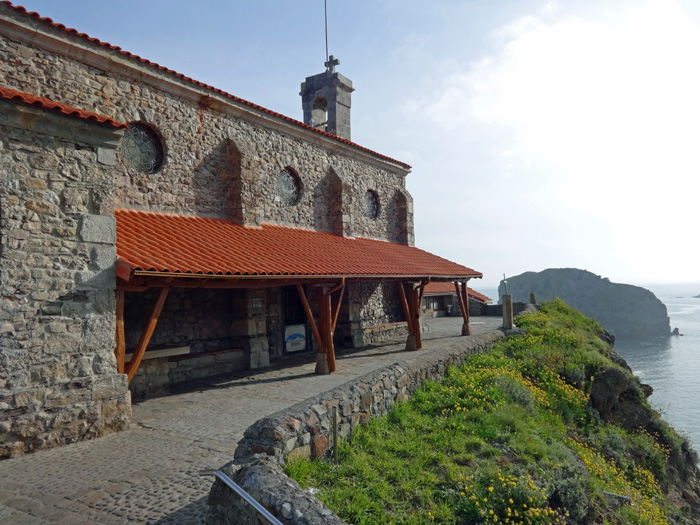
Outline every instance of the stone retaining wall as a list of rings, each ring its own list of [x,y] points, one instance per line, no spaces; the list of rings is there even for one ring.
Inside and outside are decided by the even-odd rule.
[[[431,350],[373,372],[258,421],[247,429],[235,452],[235,460],[221,469],[241,485],[284,523],[302,524],[344,523],[332,515],[310,512],[307,501],[308,497],[295,482],[284,476],[280,467],[283,457],[293,458],[300,457],[323,458],[329,454],[332,442],[332,408],[337,407],[339,437],[347,438],[356,427],[370,418],[384,416],[395,403],[407,400],[425,380],[441,381],[450,365],[460,366],[468,355],[484,352],[508,335],[524,333],[517,329],[508,331],[498,330],[454,341],[448,346]],[[210,508],[209,523],[256,523],[252,517],[245,517],[246,510],[234,493],[217,481],[212,488],[209,499]],[[252,461],[257,453],[279,458],[274,461]]]

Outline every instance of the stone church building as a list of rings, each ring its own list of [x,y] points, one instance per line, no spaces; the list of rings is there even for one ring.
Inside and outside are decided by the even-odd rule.
[[[264,366],[290,352],[317,352],[316,373],[334,372],[336,347],[359,347],[404,333],[408,350],[422,347],[420,317],[424,288],[430,282],[451,283],[461,304],[468,304],[466,282],[482,274],[414,247],[412,198],[405,188],[409,165],[353,143],[350,138],[351,82],[337,71],[332,56],[322,73],[307,78],[301,89],[304,123],[278,114],[3,1],[0,13],[0,458],[119,431],[130,425],[131,401],[168,392],[170,386],[187,380]],[[468,309],[464,309],[463,335],[469,333]]]

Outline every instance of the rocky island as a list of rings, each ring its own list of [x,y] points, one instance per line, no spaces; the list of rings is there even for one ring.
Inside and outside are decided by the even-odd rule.
[[[539,272],[526,272],[520,275],[506,278],[508,291],[513,297],[514,302],[522,301],[527,303],[531,292],[535,292],[538,302],[559,298],[586,315],[595,319],[607,330],[618,337],[669,336],[671,332],[666,306],[649,290],[633,285],[616,283],[585,270],[570,268],[552,269]],[[502,280],[499,286],[499,298],[505,293],[505,286]]]

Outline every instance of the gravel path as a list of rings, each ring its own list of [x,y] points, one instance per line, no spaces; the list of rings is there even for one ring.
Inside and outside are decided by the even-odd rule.
[[[338,351],[337,372],[327,376],[314,375],[315,355],[297,356],[280,360],[271,367],[261,371],[247,371],[227,380],[195,383],[170,396],[146,401],[133,406],[132,426],[129,430],[97,439],[32,454],[0,462],[0,523],[9,525],[57,523],[74,525],[139,523],[162,524],[201,524],[206,510],[206,499],[213,479],[197,475],[201,469],[216,469],[231,460],[238,441],[247,427],[259,419],[377,369],[401,361],[408,354],[403,351],[405,340],[395,340],[384,344],[355,351]],[[439,318],[426,321],[423,353],[449,344],[461,331],[461,318]],[[472,319],[473,335],[497,329],[501,323],[501,318],[477,317]]]

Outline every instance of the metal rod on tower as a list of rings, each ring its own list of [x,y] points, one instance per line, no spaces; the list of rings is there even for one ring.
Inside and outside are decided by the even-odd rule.
[[[328,47],[328,38],[327,17],[327,0],[324,0],[324,9],[325,31],[325,35],[326,57],[326,62],[330,61],[329,60]]]

